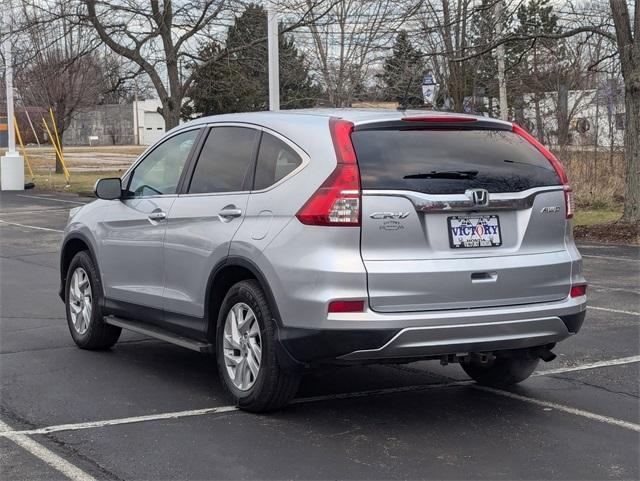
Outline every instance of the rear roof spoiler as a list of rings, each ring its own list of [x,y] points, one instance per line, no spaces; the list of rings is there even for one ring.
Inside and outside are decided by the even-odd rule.
[[[470,116],[432,115],[427,116],[410,116],[398,119],[374,121],[368,121],[360,123],[355,122],[354,131],[373,130],[423,130],[427,129],[436,130],[496,130],[511,131],[513,127],[511,123],[489,118],[478,118]]]

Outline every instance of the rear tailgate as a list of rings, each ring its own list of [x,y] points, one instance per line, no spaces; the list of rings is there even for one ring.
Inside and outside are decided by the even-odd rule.
[[[370,306],[376,311],[390,312],[485,307],[549,301],[567,297],[570,288],[571,262],[565,247],[565,205],[563,187],[552,165],[535,147],[511,131],[450,126],[442,128],[407,127],[369,124],[352,135],[360,169],[362,186],[362,228],[361,251],[367,271]],[[482,198],[488,191],[488,205]]]

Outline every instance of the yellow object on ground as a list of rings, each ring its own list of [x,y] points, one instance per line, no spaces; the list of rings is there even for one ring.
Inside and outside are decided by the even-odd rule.
[[[32,182],[35,178],[34,174],[29,161],[28,157],[21,135],[17,119],[14,114],[14,123],[16,135],[17,138],[21,147],[22,155],[24,159],[30,174]]]
[[[42,121],[46,131],[50,138],[53,146],[62,164],[64,176],[68,183],[70,179],[70,175],[66,166],[62,152],[55,139],[51,132],[51,131],[45,119],[43,117]]]

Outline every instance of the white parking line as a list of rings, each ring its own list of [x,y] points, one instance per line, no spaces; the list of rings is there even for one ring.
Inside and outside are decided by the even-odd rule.
[[[463,386],[468,386],[500,395],[554,409],[600,422],[640,432],[640,425],[555,403],[527,397],[499,389],[485,387],[476,384],[470,380],[443,383],[422,385],[414,385],[363,391],[332,394],[295,399],[291,404],[304,404],[318,402],[397,393],[415,392],[440,388]],[[18,437],[30,435],[47,434],[64,431],[72,431],[120,425],[179,418],[240,411],[237,406],[227,405],[218,407],[172,412],[88,422],[57,425],[36,429],[17,431],[10,430],[6,425],[0,425],[0,437],[12,439]],[[597,362],[566,368],[537,372],[533,375],[540,376],[562,372],[577,371],[622,364],[640,361],[640,356],[629,357]]]
[[[624,292],[636,294],[640,294],[640,291],[628,288],[610,287],[598,284],[594,284],[590,282],[589,281],[588,288],[593,290],[608,291]]]
[[[31,214],[55,212],[68,212],[70,208],[66,207],[58,207],[56,208],[50,208],[31,210],[20,210],[8,211],[0,212],[0,216],[9,215]]]
[[[640,259],[635,258],[625,257],[609,256],[595,255],[583,254],[582,257],[585,258],[589,258],[604,259],[609,260],[630,261],[636,261]]]
[[[86,202],[74,201],[64,199],[60,199],[41,196],[31,195],[21,194],[17,194],[18,197],[29,198],[51,201],[56,202],[70,203],[83,205],[87,203]]]
[[[12,441],[23,449],[58,471],[72,481],[96,481],[94,478],[47,448],[25,435],[19,435],[9,436]],[[11,429],[8,425],[0,420],[0,429],[4,430]]]
[[[563,405],[556,403],[528,397],[500,389],[474,384],[473,388],[506,397],[537,405],[582,417],[595,421],[635,431],[640,433],[640,424],[629,422],[606,416],[600,415],[587,411]]]
[[[36,226],[29,225],[1,220],[0,219],[0,223],[3,224],[20,227],[38,230],[48,231],[61,233],[64,232],[63,230],[48,228]]]
[[[590,363],[576,366],[552,369],[548,370],[536,371],[532,376],[540,376],[570,372],[586,370],[632,363],[640,362],[640,355],[638,356],[634,356]]]
[[[18,431],[13,431],[4,429],[0,430],[0,437],[12,438],[18,436],[46,434],[63,431],[71,431],[96,428],[119,425],[161,420],[174,419],[197,416],[208,414],[237,411],[239,408],[235,406],[223,406],[219,407],[155,414],[106,420],[71,424],[56,425],[38,429]]]
[[[588,305],[587,307],[588,309],[599,310],[609,312],[618,313],[636,316],[640,316],[640,313],[638,312],[622,310],[607,308]]]

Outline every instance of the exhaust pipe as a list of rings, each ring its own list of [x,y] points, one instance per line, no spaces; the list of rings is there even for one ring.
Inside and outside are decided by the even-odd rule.
[[[541,347],[539,348],[534,350],[533,354],[540,358],[541,359],[545,362],[549,362],[554,360],[557,356],[556,354],[552,352],[549,348],[545,347]]]

